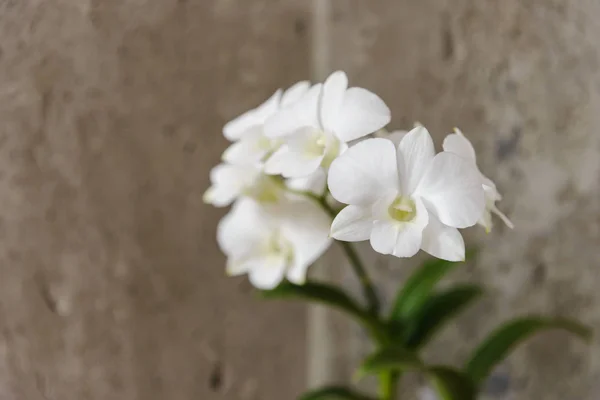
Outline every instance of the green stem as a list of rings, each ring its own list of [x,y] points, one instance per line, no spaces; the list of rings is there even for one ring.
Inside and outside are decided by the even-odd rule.
[[[369,309],[373,315],[378,315],[380,306],[378,298],[371,280],[366,271],[354,247],[349,242],[340,242],[340,244],[350,262],[350,263],[362,286],[364,294],[367,300],[369,307]]]
[[[352,244],[348,242],[340,241],[339,242],[349,261],[351,266],[358,278],[363,289],[364,295],[368,303],[369,311],[374,315],[378,315],[380,307],[379,301],[371,279],[367,273],[359,256]],[[338,213],[326,202],[326,195],[319,197],[308,193],[308,196],[318,201],[322,208],[334,219]]]
[[[351,266],[358,278],[363,290],[370,312],[375,319],[379,322],[379,317],[380,303],[373,284],[358,254],[352,244],[348,242],[339,241],[339,242],[349,261]],[[395,372],[384,372],[379,375],[380,395],[381,400],[395,400],[396,396],[397,386],[399,378],[399,374]],[[317,202],[329,215],[333,220],[338,213],[327,202],[327,190],[322,196],[318,196],[312,193],[303,191],[299,191],[287,188],[290,192],[307,197]],[[388,339],[386,334],[380,335],[380,328],[377,323],[376,329],[372,330],[373,337],[380,345],[386,343]]]
[[[391,372],[382,372],[379,376],[380,393],[379,394],[381,400],[395,400],[396,396],[396,393],[398,377],[395,373]]]

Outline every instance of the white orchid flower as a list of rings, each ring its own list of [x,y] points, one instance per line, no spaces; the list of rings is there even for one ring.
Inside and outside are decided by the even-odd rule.
[[[284,194],[285,189],[280,179],[276,177],[264,174],[260,165],[237,165],[222,163],[213,168],[210,172],[211,187],[204,193],[203,199],[205,203],[209,203],[217,207],[225,207],[241,196],[251,197],[260,202],[271,203],[279,201]]]
[[[287,187],[296,191],[302,191],[311,193],[321,197],[325,193],[327,180],[327,176],[326,172],[323,168],[319,168],[309,175],[303,177],[297,178],[292,178],[286,179],[286,185]]]
[[[493,226],[492,214],[496,214],[510,229],[514,228],[513,224],[506,215],[497,208],[495,203],[503,198],[498,191],[494,182],[481,173],[476,164],[476,153],[471,143],[458,128],[455,128],[455,133],[447,135],[443,143],[444,151],[451,152],[460,156],[468,160],[473,163],[479,172],[481,183],[484,189],[486,206],[484,211],[478,222],[481,225],[485,228],[486,232],[490,232]]]
[[[345,241],[360,241],[369,239],[375,251],[400,257],[411,257],[421,249],[436,257],[452,261],[464,260],[465,247],[463,239],[457,228],[464,228],[476,224],[484,208],[484,195],[477,170],[471,163],[452,153],[444,152],[435,155],[434,146],[428,131],[423,126],[418,126],[405,135],[396,148],[391,140],[379,138],[369,139],[355,145],[334,161],[329,170],[328,185],[332,196],[337,200],[348,205],[337,216],[332,224],[331,233],[334,238]]]
[[[378,96],[368,90],[356,87],[348,88],[348,81],[345,72],[337,71],[330,75],[323,85],[319,84],[313,86],[301,99],[277,112],[265,122],[265,135],[271,138],[281,138],[285,143],[266,161],[265,172],[271,174],[280,174],[286,177],[301,177],[311,174],[320,167],[327,168],[336,157],[347,149],[347,142],[360,138],[385,126],[390,120],[390,110]]]
[[[330,219],[314,202],[301,198],[289,198],[273,206],[266,206],[248,198],[241,198],[219,224],[217,234],[218,244],[227,257],[227,273],[232,276],[248,274],[250,282],[259,289],[273,289],[285,278],[294,283],[301,284],[305,282],[308,268],[330,245],[329,231]]]
[[[285,107],[291,105],[305,94],[310,87],[309,81],[301,81],[292,86],[284,92],[281,90],[276,91],[269,99],[255,109],[246,112],[229,122],[224,126],[223,131],[224,136],[229,140],[234,142],[227,148],[223,154],[223,160],[230,163],[244,165],[263,161],[271,155],[281,144],[281,140],[270,138],[265,136],[263,130],[263,125],[266,120],[277,112],[281,107]]]

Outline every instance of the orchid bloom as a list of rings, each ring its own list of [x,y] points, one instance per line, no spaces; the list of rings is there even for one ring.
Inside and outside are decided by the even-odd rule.
[[[265,122],[265,135],[270,138],[283,140],[283,145],[266,161],[265,172],[269,174],[280,174],[287,178],[307,176],[321,167],[327,169],[333,160],[348,148],[346,143],[369,134],[385,126],[390,120],[390,110],[378,96],[368,90],[356,87],[348,88],[348,81],[345,72],[337,71],[330,75],[324,84],[317,84],[310,88],[299,100],[288,106],[282,108]]]
[[[493,225],[492,214],[496,214],[510,229],[514,228],[513,224],[504,213],[503,213],[496,207],[495,203],[503,198],[498,191],[494,182],[481,173],[476,164],[476,153],[471,143],[458,128],[455,128],[455,133],[447,135],[443,143],[443,147],[444,151],[451,152],[460,156],[466,159],[472,163],[478,171],[480,176],[480,180],[484,190],[485,196],[485,210],[477,223],[485,228],[486,232],[490,232]]]
[[[279,201],[283,194],[285,189],[280,180],[276,177],[265,175],[262,171],[261,167],[257,165],[235,165],[222,163],[213,168],[210,173],[211,186],[204,194],[203,199],[205,203],[211,204],[217,207],[224,207],[229,205],[238,198],[242,196],[250,197],[260,202],[270,203]]]
[[[235,164],[251,164],[263,161],[271,155],[281,144],[281,140],[270,138],[265,136],[263,130],[263,125],[266,120],[277,112],[281,107],[285,107],[291,105],[305,94],[310,87],[309,81],[302,81],[295,84],[285,91],[277,90],[271,97],[258,107],[242,114],[226,124],[223,129],[224,136],[229,140],[234,142],[225,151],[222,157],[224,161]]]
[[[330,218],[314,202],[301,198],[289,198],[275,205],[263,205],[249,198],[241,198],[219,224],[217,232],[217,240],[220,247],[227,257],[227,273],[232,276],[248,274],[250,282],[259,289],[273,289],[285,278],[293,283],[301,284],[305,282],[308,267],[330,246],[329,230]]]
[[[325,193],[326,187],[327,176],[326,171],[322,168],[320,168],[315,171],[309,175],[303,177],[295,178],[290,178],[286,179],[286,186],[291,189],[298,191],[301,191],[314,194],[314,195],[321,196]]]
[[[391,254],[398,257],[411,257],[421,249],[436,257],[452,261],[464,260],[465,250],[463,238],[457,229],[474,225],[480,217],[484,208],[484,195],[477,169],[470,162],[455,154],[443,152],[436,155],[430,134],[424,127],[418,126],[403,136],[397,148],[391,140],[379,138],[369,139],[354,145],[332,163],[329,171],[328,184],[332,196],[337,200],[348,205],[336,217],[332,224],[331,233],[335,239],[346,241],[360,241],[369,239],[374,250],[383,254]]]

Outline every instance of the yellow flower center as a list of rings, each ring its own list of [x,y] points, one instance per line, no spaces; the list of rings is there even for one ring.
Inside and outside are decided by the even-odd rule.
[[[324,132],[315,131],[311,136],[309,140],[307,140],[305,148],[305,153],[310,157],[317,157],[323,155],[326,149],[327,145],[327,138]]]
[[[280,139],[272,139],[261,135],[257,142],[257,146],[259,150],[265,151],[264,155],[261,159],[261,161],[265,161],[281,146],[282,142]]]
[[[388,212],[391,217],[395,220],[401,222],[407,222],[411,221],[415,218],[416,214],[416,207],[414,201],[408,197],[404,196],[398,196],[392,203],[388,208]]]
[[[339,154],[340,141],[334,135],[321,131],[316,131],[306,145],[305,150],[306,155],[310,157],[316,157],[323,156],[322,167],[328,168],[333,161]]]
[[[245,188],[243,192],[246,196],[254,198],[257,201],[263,203],[274,203],[280,200],[280,199],[283,194],[284,190],[280,181],[275,177],[265,175],[261,175],[251,186]]]

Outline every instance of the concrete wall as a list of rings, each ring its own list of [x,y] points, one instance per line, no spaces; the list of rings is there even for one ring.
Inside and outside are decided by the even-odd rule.
[[[303,307],[257,301],[245,280],[224,277],[224,259],[215,245],[215,225],[222,213],[202,204],[202,195],[208,184],[208,169],[217,162],[226,144],[220,133],[223,122],[269,96],[274,89],[309,76],[308,4],[304,2],[237,1],[73,0],[2,0],[0,10],[0,400],[169,399],[290,399],[304,387],[305,321]]]
[[[479,263],[466,266],[453,279],[482,281],[489,288],[487,299],[464,315],[459,324],[448,327],[427,356],[434,361],[455,363],[464,359],[473,347],[496,323],[512,316],[534,312],[580,318],[600,332],[600,144],[600,22],[600,2],[576,0],[499,1],[463,0],[386,1],[332,0],[322,10],[330,39],[327,67],[346,69],[353,82],[374,89],[392,107],[394,128],[409,128],[415,120],[427,125],[438,142],[457,125],[472,139],[479,153],[481,170],[496,181],[505,198],[501,205],[517,225],[513,232],[499,224],[491,235],[473,228],[468,234],[471,243],[478,243],[482,250]],[[485,399],[596,400],[600,394],[600,342],[587,347],[558,332],[538,337],[518,351],[494,374]],[[336,323],[330,329],[340,333],[331,337],[331,343],[345,343],[332,349],[328,356],[331,379],[343,379],[365,351],[363,333],[348,324],[344,330]],[[390,258],[376,258],[374,271],[382,294],[389,301],[413,264]],[[411,388],[421,384],[415,376],[406,383]],[[341,278],[354,285],[353,277],[348,272]]]

